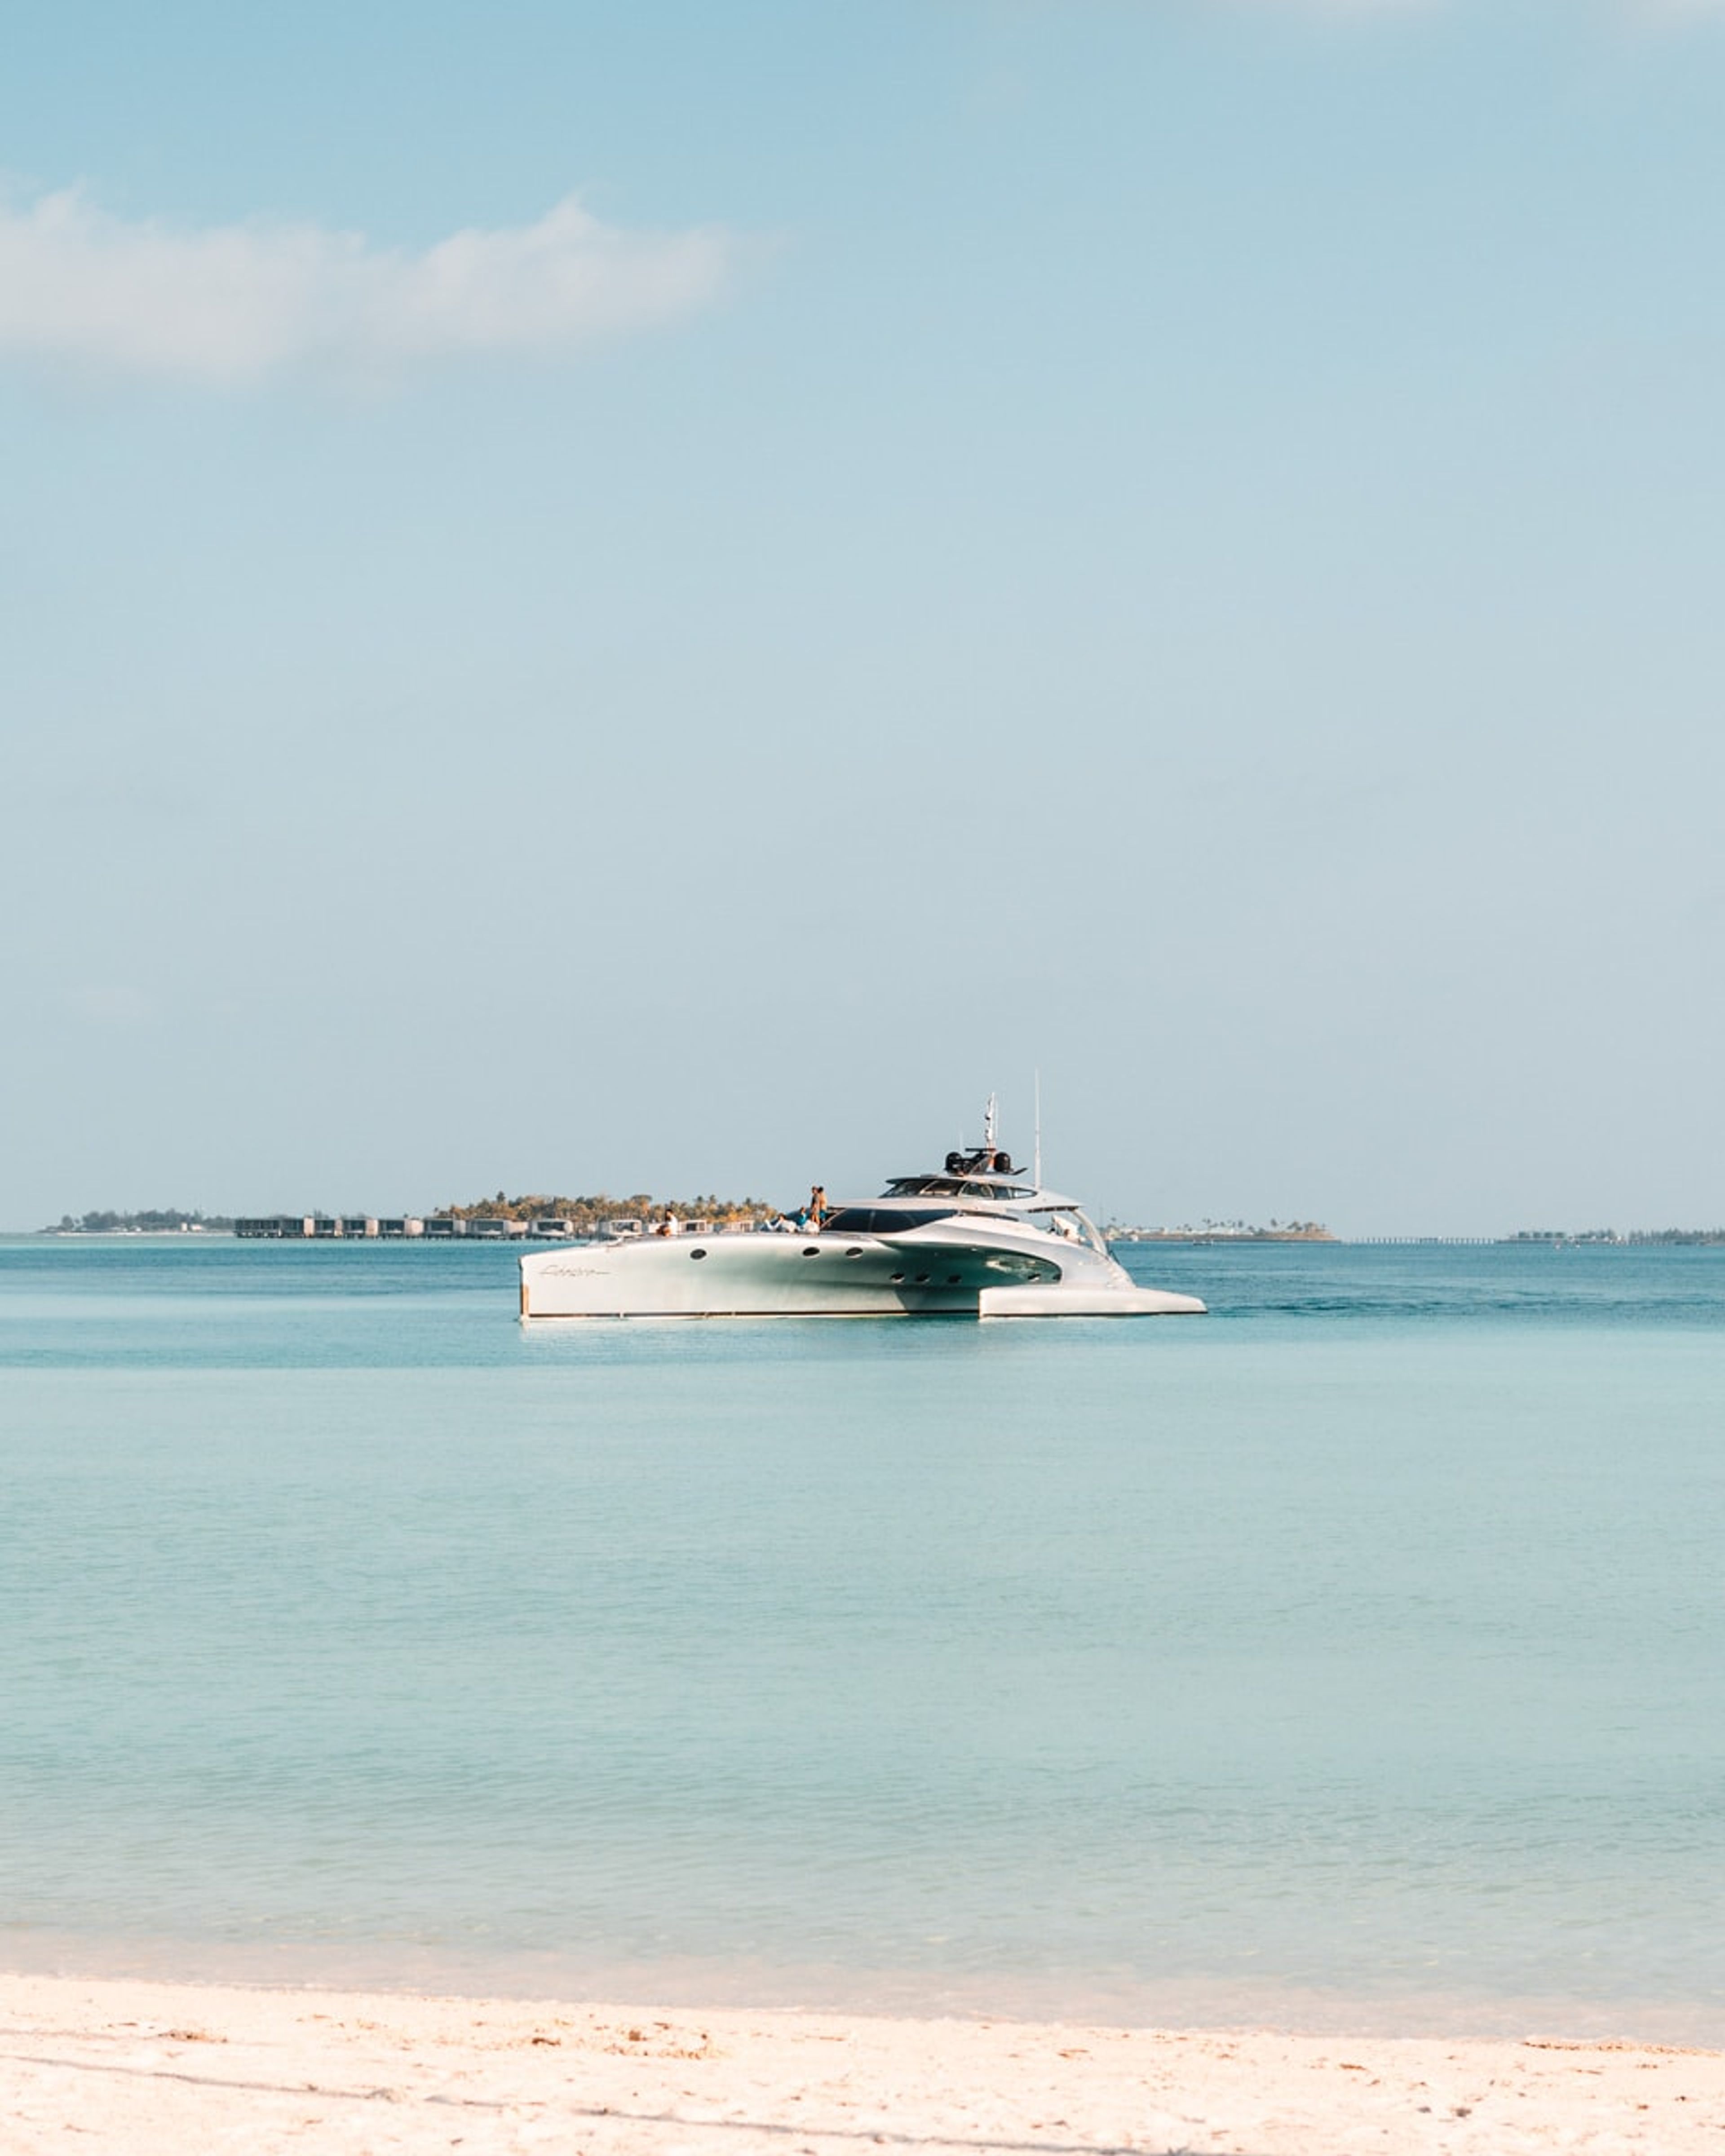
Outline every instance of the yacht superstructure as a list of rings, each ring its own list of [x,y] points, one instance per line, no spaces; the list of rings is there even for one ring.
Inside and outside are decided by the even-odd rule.
[[[590,1242],[521,1256],[520,1314],[525,1322],[574,1317],[798,1316],[1116,1317],[1204,1313],[1205,1305],[1193,1296],[1137,1286],[1111,1255],[1104,1238],[1078,1204],[1022,1174],[994,1142],[994,1103],[990,1100],[983,1146],[948,1153],[940,1171],[893,1178],[878,1197],[745,1231],[693,1234],[665,1232]]]

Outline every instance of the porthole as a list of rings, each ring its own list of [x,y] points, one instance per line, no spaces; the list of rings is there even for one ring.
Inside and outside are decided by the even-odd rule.
[[[847,1259],[853,1259],[863,1255],[860,1246],[850,1246],[845,1250],[844,1255]]]
[[[805,1258],[812,1258],[818,1257],[820,1253],[818,1246],[810,1246],[803,1250],[801,1255]]]
[[[890,1276],[890,1284],[902,1284],[906,1276],[902,1272],[896,1272]]]
[[[702,1260],[709,1254],[704,1248],[696,1248],[690,1250],[689,1255],[691,1260]]]
[[[947,1276],[947,1284],[955,1286],[961,1284],[962,1276],[955,1274]]]
[[[928,1284],[931,1276],[926,1273],[920,1273],[915,1276],[916,1284],[922,1285]]]

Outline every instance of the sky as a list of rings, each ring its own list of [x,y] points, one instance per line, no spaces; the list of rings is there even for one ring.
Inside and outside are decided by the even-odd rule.
[[[1351,1236],[1723,1222],[1725,557],[1725,6],[1688,0],[643,0],[628,5],[305,0],[294,10],[18,0],[0,80],[0,1226],[21,1229],[99,1207],[409,1211],[496,1191],[858,1195],[976,1137],[990,1089],[1021,1157],[1039,1072],[1048,1177],[1121,1220],[1317,1219]]]

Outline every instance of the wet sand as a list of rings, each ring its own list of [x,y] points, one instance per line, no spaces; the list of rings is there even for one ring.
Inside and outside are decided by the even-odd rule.
[[[354,2156],[400,2150],[647,2152],[660,2156],[717,2156],[728,2150],[837,2153],[870,2149],[1183,2152],[1185,2156],[1409,2156],[1432,2150],[1508,2156],[1522,2150],[1684,2152],[1725,2149],[1725,2053],[1538,2035],[1518,2040],[1360,2037],[737,2010],[687,2010],[15,1974],[0,1977],[0,2147],[13,2156],[90,2148],[109,2156],[309,2149]]]

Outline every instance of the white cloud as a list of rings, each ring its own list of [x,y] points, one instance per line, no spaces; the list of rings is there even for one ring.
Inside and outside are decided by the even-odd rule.
[[[738,248],[722,228],[634,234],[603,223],[569,198],[530,226],[459,231],[418,253],[373,247],[362,236],[305,225],[249,223],[182,229],[106,215],[74,190],[16,207],[0,201],[0,352],[52,363],[238,386],[297,371],[366,377],[393,373],[412,362],[493,353],[562,358],[597,338],[649,328],[686,316],[712,300],[728,279]]]

